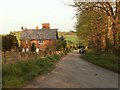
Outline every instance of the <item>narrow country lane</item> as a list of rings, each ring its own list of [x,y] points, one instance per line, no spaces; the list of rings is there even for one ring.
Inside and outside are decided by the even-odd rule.
[[[100,67],[92,64],[81,59],[80,60],[80,55],[77,50],[73,52],[68,54],[68,55],[63,58],[56,64],[56,68],[51,72],[46,75],[40,76],[36,78],[26,86],[24,87],[27,88],[118,88],[118,74],[113,72]]]

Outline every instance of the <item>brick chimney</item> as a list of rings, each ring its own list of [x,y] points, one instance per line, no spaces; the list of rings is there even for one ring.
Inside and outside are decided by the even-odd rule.
[[[50,29],[50,23],[42,23],[42,29]]]

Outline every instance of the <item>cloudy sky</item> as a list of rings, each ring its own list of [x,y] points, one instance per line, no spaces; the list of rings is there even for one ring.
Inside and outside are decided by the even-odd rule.
[[[60,32],[61,31],[66,31],[73,30],[73,26],[75,22],[75,18],[73,19],[75,12],[74,8],[70,7],[64,4],[67,3],[71,3],[74,1],[72,0],[0,0],[0,12],[1,10],[0,19],[0,34],[6,34],[10,32],[11,31],[16,31],[20,30],[21,26],[26,27],[29,29],[34,29],[38,24],[39,28],[41,28],[41,24],[44,23],[50,23],[51,28],[58,28]]]

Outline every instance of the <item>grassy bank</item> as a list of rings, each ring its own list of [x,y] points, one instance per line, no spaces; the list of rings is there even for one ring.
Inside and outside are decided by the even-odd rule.
[[[59,59],[60,61],[60,58],[66,54],[62,53],[60,54],[55,55],[44,57],[46,58],[42,58],[37,60],[30,60],[23,62],[21,62],[13,64],[4,64],[2,70],[3,68],[2,72],[3,76],[2,80],[3,78],[3,88],[8,88],[13,87],[11,88],[15,87],[13,88],[18,87],[22,87],[32,80],[35,77],[39,75],[47,74],[49,72],[53,69],[55,68],[55,64]]]
[[[118,63],[120,63],[119,57],[114,55],[102,53],[97,54],[99,53],[88,52],[80,57],[84,58],[83,59],[95,64],[108,69],[113,71],[118,72],[120,73],[120,66],[119,68]]]

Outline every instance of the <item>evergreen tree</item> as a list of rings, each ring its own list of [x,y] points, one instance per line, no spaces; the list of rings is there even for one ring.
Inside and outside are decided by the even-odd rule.
[[[35,43],[33,42],[31,47],[31,51],[34,52],[35,52],[36,48]]]

